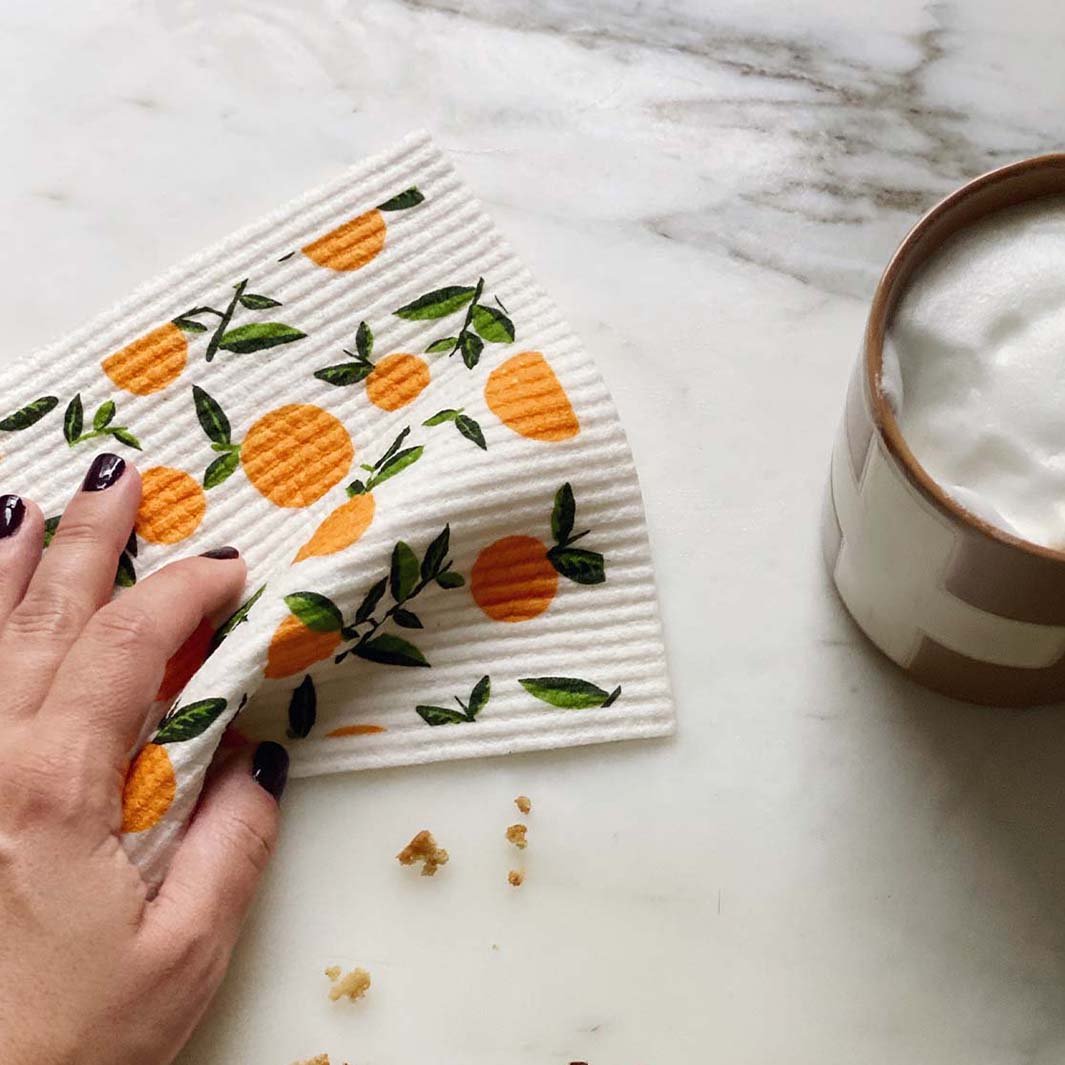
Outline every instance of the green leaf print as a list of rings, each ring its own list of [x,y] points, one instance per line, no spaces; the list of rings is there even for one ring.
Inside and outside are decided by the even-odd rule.
[[[388,587],[388,577],[383,577],[374,584],[366,594],[355,614],[355,624],[362,624],[370,618]]]
[[[369,362],[372,356],[374,343],[374,338],[372,330],[366,321],[361,321],[356,332],[356,349],[359,356],[362,360]]]
[[[125,427],[116,426],[106,430],[113,438],[126,445],[137,450],[142,450],[142,446],[137,437]]]
[[[191,318],[184,316],[180,316],[172,320],[173,324],[186,333],[193,334],[203,333],[207,331],[207,327]]]
[[[392,555],[389,581],[391,594],[397,603],[401,603],[408,598],[418,582],[420,569],[417,557],[412,549],[404,541],[396,542]]]
[[[128,588],[136,584],[136,574],[133,561],[129,553],[123,551],[120,556],[116,572],[115,583],[120,587]]]
[[[472,317],[472,325],[483,340],[494,343],[506,343],[513,342],[515,338],[515,331],[513,323],[507,315],[493,307],[479,304],[473,308]]]
[[[433,342],[425,349],[425,353],[437,353],[445,351],[453,351],[458,345],[458,337],[444,337]]]
[[[317,715],[317,696],[313,680],[308,674],[292,693],[288,709],[289,726],[287,732],[288,738],[307,738],[315,723]]]
[[[233,450],[221,455],[210,463],[203,474],[203,485],[205,489],[211,489],[221,484],[234,474],[240,465],[240,450]]]
[[[419,705],[415,708],[418,715],[430,726],[436,726],[466,723],[469,719],[465,713],[447,708],[427,705]]]
[[[224,623],[217,631],[211,643],[212,652],[240,625],[245,623],[251,610],[261,597],[265,590],[266,584],[259,587]]]
[[[80,394],[79,392],[70,401],[64,414],[64,424],[63,428],[64,436],[68,445],[73,446],[81,437],[84,425],[83,410]]]
[[[456,409],[444,409],[423,422],[423,426],[430,427],[442,424],[451,421],[455,421],[461,412]]]
[[[396,624],[403,628],[414,629],[421,629],[424,627],[419,617],[411,611],[402,608],[398,608],[394,610],[392,617]]]
[[[46,519],[44,523],[44,536],[43,545],[46,549],[50,544],[60,523],[60,516],[54,516]]]
[[[474,297],[476,288],[467,286],[447,286],[425,294],[396,310],[395,315],[407,320],[427,320],[445,317],[467,305]]]
[[[330,599],[315,592],[301,591],[284,596],[284,600],[291,612],[309,629],[319,632],[329,632],[340,631],[343,627],[343,620],[340,610]]]
[[[472,369],[478,364],[485,343],[476,335],[468,332],[463,334],[460,343],[460,351],[464,363],[468,369]]]
[[[375,474],[371,480],[371,485],[375,487],[410,466],[422,456],[424,450],[424,446],[416,446],[399,452],[390,457]]]
[[[578,584],[589,585],[601,584],[606,580],[604,555],[593,551],[577,548],[556,546],[547,551],[547,557],[557,572]]]
[[[421,578],[426,581],[439,573],[446,559],[450,543],[450,525],[445,525],[444,529],[437,535],[427,548],[420,567]]]
[[[428,667],[429,663],[418,648],[399,637],[391,634],[383,634],[357,646],[353,651],[358,657],[378,663],[409,667]]]
[[[221,350],[239,354],[251,353],[290,343],[305,338],[306,334],[286,324],[273,322],[247,324],[236,328],[224,334],[218,342],[217,347]]]
[[[455,420],[455,425],[461,435],[475,444],[482,450],[487,450],[487,446],[480,425],[473,419],[462,413]]]
[[[373,369],[373,365],[356,362],[349,362],[322,368],[314,372],[313,376],[318,379],[337,387],[349,386],[357,383],[369,376]]]
[[[614,702],[621,691],[620,687],[610,693],[590,682],[578,678],[556,677],[542,677],[519,679],[521,686],[536,698],[553,706],[564,709],[583,709],[608,706]]]
[[[475,685],[471,693],[468,705],[468,713],[471,719],[475,719],[488,702],[490,697],[491,689],[490,677],[486,674]]]
[[[226,415],[218,403],[203,389],[197,385],[192,385],[196,413],[199,423],[207,437],[214,443],[227,444],[231,443],[231,425]]]
[[[252,310],[262,310],[277,307],[282,305],[280,301],[274,299],[263,295],[245,292],[239,296],[239,302],[244,308]]]
[[[227,700],[219,698],[212,698],[192,703],[176,709],[164,719],[153,740],[157,744],[187,741],[200,735],[211,725],[226,708]]]
[[[415,206],[423,202],[425,198],[416,186],[412,186],[386,201],[378,206],[378,210],[390,212],[404,210]]]
[[[0,420],[0,431],[11,432],[25,430],[38,422],[55,408],[59,402],[58,398],[53,396],[42,396],[5,417]]]
[[[576,509],[574,496],[571,485],[567,482],[560,487],[556,494],[551,519],[552,535],[557,544],[563,544],[567,542],[573,530]]]
[[[93,421],[93,428],[97,431],[101,430],[108,426],[114,419],[116,412],[116,406],[113,400],[107,400],[99,407],[95,413]]]
[[[435,578],[437,582],[443,589],[452,589],[464,586],[465,580],[461,574],[448,571],[440,574]]]

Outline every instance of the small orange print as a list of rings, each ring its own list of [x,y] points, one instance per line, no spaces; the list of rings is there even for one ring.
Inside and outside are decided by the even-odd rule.
[[[167,467],[153,467],[142,473],[142,497],[135,524],[137,535],[153,543],[170,544],[181,542],[191,536],[201,524],[206,512],[206,499],[203,489],[190,475],[180,470]]]
[[[125,833],[138,833],[153,827],[165,814],[172,803],[176,793],[176,780],[170,758],[164,746],[149,743],[138,753],[127,774],[122,797],[122,820],[121,831]]]
[[[382,733],[387,731],[386,727],[378,725],[367,724],[363,725],[355,725],[343,726],[326,733],[327,738],[338,738],[350,736],[367,735]]]
[[[183,330],[172,321],[152,330],[102,361],[101,366],[105,373],[117,387],[135,395],[144,396],[160,391],[177,379],[186,367],[188,355],[188,344]]]
[[[580,429],[579,422],[567,395],[550,365],[540,352],[524,352],[508,359],[490,372],[485,388],[485,402],[501,421],[520,436],[544,442],[558,442],[577,436]]]
[[[304,671],[312,665],[334,654],[342,639],[341,631],[316,631],[308,627],[293,613],[280,623],[271,640],[265,676],[272,679],[284,678]]]
[[[168,701],[176,697],[184,688],[195,673],[205,661],[210,651],[215,632],[210,622],[204,619],[167,663],[163,679],[156,697],[156,701]]]
[[[317,265],[340,272],[354,271],[371,262],[384,249],[387,227],[383,212],[404,210],[423,202],[424,196],[413,186],[375,208],[349,220],[303,247],[302,253]]]
[[[511,623],[530,620],[547,611],[557,592],[559,574],[578,584],[594,585],[605,582],[605,561],[602,554],[572,545],[587,535],[587,531],[573,535],[576,506],[571,485],[566,483],[557,490],[550,523],[555,545],[548,549],[540,539],[529,536],[508,536],[494,542],[481,551],[471,571],[471,595],[484,613],[494,620]]]

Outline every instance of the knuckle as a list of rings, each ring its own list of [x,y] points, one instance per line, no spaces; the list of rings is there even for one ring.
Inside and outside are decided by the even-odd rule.
[[[55,533],[54,544],[63,547],[85,548],[99,545],[105,538],[105,532],[100,524],[86,517],[71,514],[64,515]]]
[[[0,807],[9,826],[22,829],[47,823],[57,824],[79,822],[85,815],[87,807],[83,797],[79,793],[71,774],[57,770],[56,758],[34,747],[29,747],[5,763],[0,786]]]
[[[253,874],[257,877],[265,871],[275,846],[275,833],[273,829],[238,811],[233,811],[222,828],[223,844],[226,850],[242,857],[251,867]]]
[[[79,598],[73,588],[73,582],[69,585],[59,582],[50,582],[46,587],[32,590],[10,616],[7,622],[8,631],[17,640],[33,640],[45,637],[61,639],[72,637],[80,631],[83,621]]]
[[[159,635],[157,622],[149,612],[132,604],[120,604],[116,603],[99,611],[91,622],[94,638],[104,643],[114,652],[128,652],[140,655],[158,644]]]

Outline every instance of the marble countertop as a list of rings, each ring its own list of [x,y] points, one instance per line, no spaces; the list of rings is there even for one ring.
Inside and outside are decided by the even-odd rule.
[[[1054,147],[1065,105],[1065,17],[1051,0],[975,0],[964,4],[749,0],[538,0],[268,0],[67,2],[2,8],[0,296],[6,359],[61,335],[148,277],[418,125],[431,129],[598,358],[628,429],[645,493],[680,721],[676,739],[294,782],[286,799],[284,840],[221,996],[181,1065],[283,1064],[324,1051],[352,1065],[566,1065],[692,1065],[696,1063],[1055,1065],[1065,1058],[1065,720],[1059,710],[1014,713],[963,706],[919,690],[863,644],[832,595],[818,555],[817,519],[834,427],[875,277],[909,224],[942,193],[989,166]],[[435,881],[406,876],[390,856],[428,823],[454,855]],[[526,886],[510,890],[504,830],[519,791],[534,798]],[[328,1003],[322,967],[334,963],[371,969],[375,988],[359,1005]]]

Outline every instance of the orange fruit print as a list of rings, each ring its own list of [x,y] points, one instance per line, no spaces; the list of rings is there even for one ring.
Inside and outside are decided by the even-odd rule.
[[[490,373],[485,388],[485,402],[501,421],[520,436],[544,442],[556,442],[572,438],[579,433],[579,422],[567,395],[551,367],[540,352],[523,352],[508,359]]]
[[[165,814],[172,803],[176,793],[176,779],[171,761],[165,747],[154,743],[148,743],[135,758],[127,774],[122,797],[122,820],[121,831],[127,833],[142,832],[154,826]]]
[[[367,398],[381,410],[395,411],[415,400],[430,382],[430,370],[425,360],[408,353],[395,353],[380,359],[366,380]]]
[[[204,619],[168,662],[156,697],[156,701],[168,701],[179,695],[191,678],[204,662],[209,654],[215,631],[210,622]]]
[[[519,622],[531,620],[546,611],[557,594],[559,574],[578,584],[592,585],[605,582],[605,560],[600,553],[572,546],[588,532],[573,535],[576,506],[572,488],[568,482],[557,491],[551,517],[551,526],[555,544],[550,549],[538,538],[525,535],[507,536],[492,543],[481,551],[472,568],[470,586],[473,599],[488,617],[503,622]]]
[[[203,489],[188,473],[168,467],[153,467],[142,473],[142,497],[135,524],[136,533],[144,539],[156,544],[174,544],[186,539],[197,530],[206,513],[206,498]]]
[[[303,247],[303,254],[317,265],[340,272],[354,271],[372,261],[384,247],[388,227],[383,212],[406,210],[422,202],[424,198],[417,188],[412,187],[374,208],[349,220]]]
[[[297,616],[289,614],[278,627],[271,640],[265,674],[267,678],[277,679],[290,676],[304,671],[312,665],[334,654],[342,639],[341,631],[315,631],[303,624]]]
[[[240,449],[241,463],[250,481],[261,494],[279,507],[296,508],[310,506],[346,476],[354,457],[354,450],[350,437],[340,421],[322,408],[312,405],[294,404],[279,408],[265,415],[252,425]]]
[[[101,365],[105,373],[117,387],[136,395],[144,396],[160,391],[173,382],[185,369],[188,356],[188,345],[183,331],[171,321],[149,332],[104,360]]]

